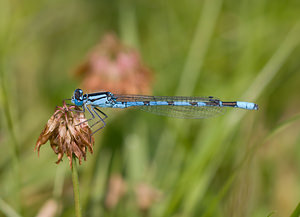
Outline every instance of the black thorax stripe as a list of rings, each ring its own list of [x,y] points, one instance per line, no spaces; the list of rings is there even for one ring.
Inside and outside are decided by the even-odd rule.
[[[98,97],[94,97],[101,94],[101,93],[96,94],[96,93],[92,94],[88,94],[88,100],[92,102],[96,101],[100,99],[107,98],[107,95],[103,96],[103,95]],[[105,92],[102,94],[106,94],[106,92]]]

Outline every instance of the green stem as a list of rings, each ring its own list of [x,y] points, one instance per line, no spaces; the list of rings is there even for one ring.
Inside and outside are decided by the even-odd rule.
[[[77,169],[77,164],[76,159],[73,154],[72,172],[73,191],[74,193],[75,211],[75,215],[76,217],[80,217],[82,216],[81,211],[80,199],[79,188],[78,174]]]

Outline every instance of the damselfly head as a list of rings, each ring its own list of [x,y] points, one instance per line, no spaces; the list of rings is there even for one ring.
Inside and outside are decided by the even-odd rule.
[[[77,106],[82,106],[83,102],[83,91],[80,89],[76,89],[74,92],[73,96],[72,97],[72,101],[71,99],[72,103],[73,103]]]

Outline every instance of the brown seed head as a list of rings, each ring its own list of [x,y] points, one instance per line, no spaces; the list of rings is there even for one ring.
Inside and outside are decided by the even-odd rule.
[[[88,125],[88,123],[85,118],[84,113],[73,111],[77,108],[74,106],[67,106],[64,101],[63,107],[57,107],[55,112],[50,118],[47,123],[44,129],[40,135],[35,146],[35,150],[37,149],[39,155],[40,147],[49,140],[52,148],[54,152],[58,155],[58,159],[57,164],[62,160],[64,154],[66,154],[69,160],[70,166],[72,166],[72,155],[74,154],[79,160],[79,164],[81,164],[82,157],[86,161],[86,154],[87,148],[93,154],[93,149],[94,139],[92,136],[92,132]]]

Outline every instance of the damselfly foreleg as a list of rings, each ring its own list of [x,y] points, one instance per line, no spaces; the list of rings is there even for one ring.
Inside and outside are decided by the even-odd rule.
[[[83,121],[76,125],[77,126],[92,120],[96,118],[95,117],[94,115],[89,108],[85,105],[81,107],[83,108],[82,112],[81,110],[79,111],[84,113],[85,111],[85,106],[86,108],[91,115],[92,117],[84,121]],[[78,110],[74,110],[74,111],[78,111],[79,112]]]
[[[82,110],[79,110],[81,109],[77,106],[75,106],[75,108],[79,108],[77,109],[69,109],[69,111],[83,113],[85,112],[85,109],[83,105]],[[63,101],[63,105],[66,101],[71,101],[71,99],[64,99]],[[74,106],[73,102],[72,104],[68,103],[65,104],[68,106],[73,106],[74,108]]]

